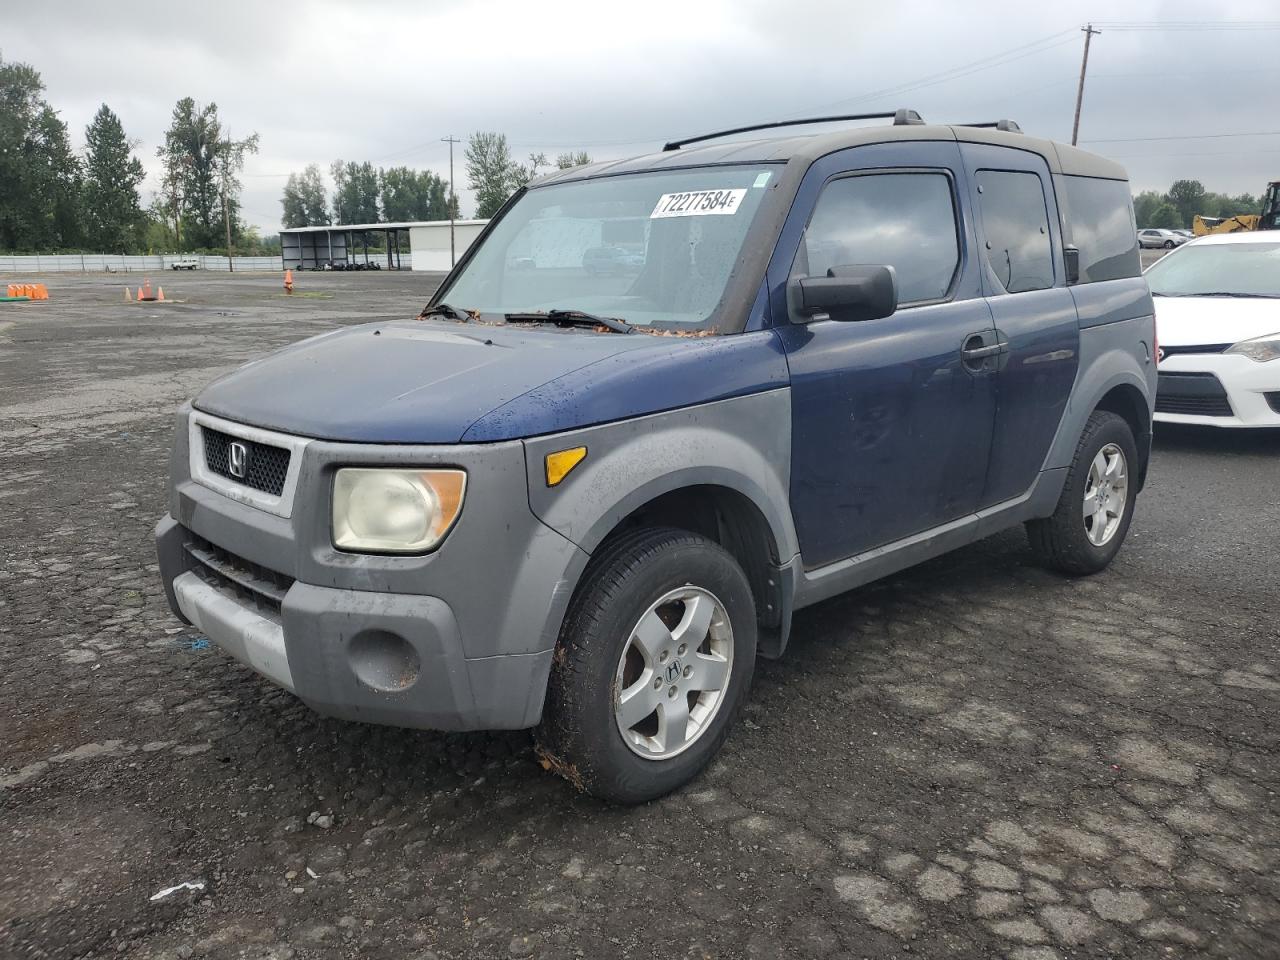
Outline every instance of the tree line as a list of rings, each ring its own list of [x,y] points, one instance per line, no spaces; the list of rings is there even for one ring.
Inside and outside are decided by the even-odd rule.
[[[282,194],[283,227],[436,220],[462,217],[458,200],[445,179],[431,171],[416,170],[403,166],[375,169],[371,163],[334,160],[328,168],[333,190],[329,193],[319,165],[314,163],[289,175]],[[479,131],[468,138],[463,155],[469,188],[476,194],[475,218],[486,219],[493,216],[505,201],[552,163],[544,153],[531,154],[523,165],[513,159],[505,134]],[[588,154],[582,151],[559,154],[553,166],[564,169],[592,162]]]
[[[1199,180],[1178,180],[1173,183],[1167,192],[1145,191],[1134,197],[1135,216],[1138,228],[1190,229],[1195,215],[1223,218],[1261,212],[1261,198],[1246,193],[1235,196],[1207,191]]]
[[[156,150],[164,172],[162,188],[145,208],[139,190],[146,173],[135,152],[140,142],[128,137],[120,117],[103,103],[85,130],[85,149],[79,154],[72,148],[67,125],[45,97],[45,84],[34,66],[0,59],[0,249],[9,251],[137,253],[158,250],[223,253],[229,244],[238,253],[266,253],[264,241],[240,219],[240,174],[246,154],[257,151],[257,134],[235,141],[220,120],[216,104],[200,105],[188,97],[177,101],[163,144]]]
[[[431,171],[417,171],[404,166],[375,169],[371,163],[334,160],[328,169],[335,188],[330,196],[318,164],[310,164],[302,172],[289,174],[282,196],[283,213],[282,225],[289,227],[449,219],[450,200],[447,181]],[[456,195],[452,198],[454,217],[458,216]]]

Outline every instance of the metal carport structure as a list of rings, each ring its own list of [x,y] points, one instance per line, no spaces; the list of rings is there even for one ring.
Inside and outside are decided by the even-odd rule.
[[[341,224],[285,228],[280,233],[283,268],[297,270],[319,270],[331,265],[343,269],[358,261],[357,241],[363,249],[363,262],[366,266],[371,263],[369,248],[369,235],[381,233],[385,242],[385,269],[402,269],[401,244],[408,245],[408,231],[417,223],[391,223]],[[375,259],[383,255],[375,251]]]

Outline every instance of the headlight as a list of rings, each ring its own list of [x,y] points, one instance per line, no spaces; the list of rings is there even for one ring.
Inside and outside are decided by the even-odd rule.
[[[459,515],[465,488],[466,474],[459,470],[411,470],[372,468],[344,468],[337,471],[334,483],[332,507],[332,530],[334,547],[348,551],[378,553],[422,553],[435,547],[442,541]]]
[[[1227,349],[1224,353],[1243,355],[1256,362],[1264,362],[1280,358],[1280,333],[1276,333],[1257,338],[1240,342]]]

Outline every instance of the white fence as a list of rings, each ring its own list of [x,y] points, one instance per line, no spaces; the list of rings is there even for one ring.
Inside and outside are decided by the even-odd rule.
[[[195,255],[191,257],[180,257],[172,255],[134,256],[93,254],[29,255],[0,255],[0,275],[17,274],[75,272],[152,273],[169,270],[176,261],[195,260],[201,270],[228,272],[228,260],[225,256],[211,255]],[[232,257],[235,272],[283,271],[283,262],[281,256],[253,257]],[[368,261],[387,270],[386,253],[369,251]],[[399,257],[402,270],[412,270],[412,254],[402,251]],[[363,252],[356,252],[351,258],[351,263],[364,263]],[[448,270],[447,262],[442,269]]]
[[[94,254],[32,255],[0,255],[0,275],[11,273],[91,272],[152,273],[169,269],[176,261],[194,259],[199,265],[199,269],[226,272],[229,268],[226,256],[206,255],[183,257],[172,255],[137,256]],[[281,256],[268,257],[232,257],[235,271],[283,271]]]

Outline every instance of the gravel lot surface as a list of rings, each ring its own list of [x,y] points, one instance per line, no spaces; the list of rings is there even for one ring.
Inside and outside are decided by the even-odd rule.
[[[123,303],[123,277],[55,277],[49,303],[0,306],[0,957],[10,957],[948,957],[1280,957],[1280,561],[1280,436],[1159,430],[1151,475],[1126,547],[1108,573],[1074,582],[1036,569],[1020,531],[1010,532],[801,613],[786,660],[760,665],[750,702],[719,760],[687,790],[639,809],[612,809],[576,793],[533,761],[528,734],[438,735],[324,720],[218,652],[168,614],[156,575],[150,530],[163,509],[172,410],[214,376],[266,350],[345,323],[415,314],[433,287],[430,277],[387,274],[298,275],[298,295],[285,299],[276,276],[166,275],[167,305]]]

